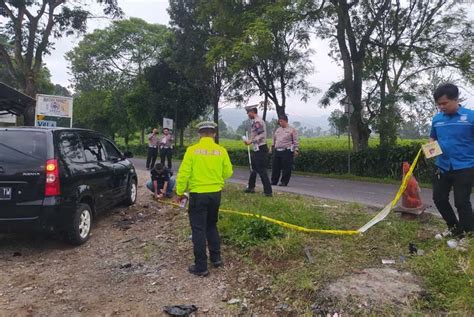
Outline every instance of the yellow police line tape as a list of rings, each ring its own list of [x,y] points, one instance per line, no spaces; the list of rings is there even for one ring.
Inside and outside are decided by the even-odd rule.
[[[307,228],[285,222],[261,215],[257,214],[224,209],[219,209],[220,212],[248,217],[251,217],[267,221],[289,229],[303,232],[342,235],[354,235],[363,233],[386,217],[396,205],[406,188],[409,180],[412,175],[413,171],[417,164],[422,151],[420,148],[408,172],[404,177],[401,185],[394,199],[380,212],[361,228],[357,230],[340,230],[318,229]],[[174,203],[160,200],[162,203],[178,207],[181,205]]]

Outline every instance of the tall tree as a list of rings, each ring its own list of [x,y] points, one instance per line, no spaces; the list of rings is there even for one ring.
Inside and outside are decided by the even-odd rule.
[[[213,30],[211,26],[211,18],[207,11],[207,1],[203,0],[170,0],[170,5],[168,11],[170,18],[170,24],[174,34],[174,41],[171,46],[171,52],[170,61],[175,69],[177,69],[196,85],[200,87],[202,91],[206,93],[209,103],[213,110],[213,120],[218,125],[218,129],[215,142],[219,142],[219,105],[222,95],[226,88],[226,85],[224,80],[227,69],[226,63],[222,59],[214,60],[209,63],[206,57],[209,51],[209,43],[213,34]]]
[[[378,93],[377,104],[369,105],[377,114],[377,129],[380,134],[380,143],[382,147],[394,146],[396,142],[397,125],[401,120],[401,106],[404,102],[417,100],[415,90],[427,77],[429,71],[442,69],[454,72],[466,71],[473,66],[472,56],[467,59],[465,43],[473,43],[472,21],[469,21],[461,5],[449,0],[411,0],[406,2],[396,1],[392,2],[389,10],[377,26],[369,45],[365,67],[365,80],[372,82],[377,87]]]
[[[208,94],[202,90],[199,84],[187,78],[185,74],[174,68],[166,59],[161,58],[156,65],[150,67],[145,70],[145,77],[151,90],[154,103],[153,112],[152,116],[160,120],[164,117],[174,118],[177,130],[175,133],[179,132],[180,136],[180,146],[183,146],[184,132],[189,123],[198,118],[204,113],[209,104]]]
[[[242,103],[247,102],[250,97],[258,94],[263,96],[264,113],[270,100],[274,106],[278,114],[285,114],[286,101],[289,94],[300,94],[304,101],[317,90],[306,81],[306,77],[312,70],[312,65],[308,57],[311,52],[308,48],[309,40],[309,33],[300,13],[298,6],[287,0],[267,1],[253,1],[246,3],[231,1],[217,1],[209,1],[214,4],[211,8],[213,25],[216,35],[213,39],[209,56],[210,60],[224,59],[232,71],[230,95],[230,99]]]
[[[371,132],[367,121],[364,117],[363,92],[364,65],[370,40],[377,26],[390,7],[390,0],[369,0],[348,2],[347,0],[310,1],[310,9],[306,9],[306,15],[318,22],[318,33],[322,38],[330,40],[333,50],[333,57],[338,61],[342,61],[343,73],[343,85],[345,94],[353,109],[350,121],[350,127],[354,150],[364,149],[368,147],[368,140]]]
[[[0,35],[4,40],[0,40],[0,57],[10,75],[25,94],[34,97],[38,90],[38,81],[43,65],[43,57],[50,52],[54,44],[52,39],[75,34],[85,33],[87,20],[93,17],[84,1],[74,0],[40,0],[34,1],[0,0],[0,15],[8,20],[0,29]],[[121,16],[122,12],[118,5],[116,0],[98,0],[89,2],[96,2],[103,6],[103,11],[106,16],[114,18]],[[25,114],[25,125],[34,125],[34,108],[29,108]]]
[[[114,100],[111,104],[122,115],[116,119],[122,124],[115,125],[123,132],[126,139],[133,129],[124,129],[125,126],[129,127],[130,123],[142,131],[146,128],[156,124],[156,118],[152,116],[152,105],[147,94],[147,86],[144,82],[144,69],[153,64],[164,52],[170,34],[166,26],[155,24],[150,24],[141,19],[131,18],[127,20],[114,21],[108,28],[98,30],[86,35],[74,49],[66,54],[73,76],[74,85],[77,91],[85,92],[96,91],[108,92]],[[137,94],[145,93],[141,99]]]

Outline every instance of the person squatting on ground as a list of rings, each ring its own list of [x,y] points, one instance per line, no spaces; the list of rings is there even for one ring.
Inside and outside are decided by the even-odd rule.
[[[298,135],[297,130],[289,125],[287,115],[280,115],[278,122],[280,126],[275,132],[273,136],[272,147],[272,172],[271,181],[272,185],[277,185],[281,175],[281,180],[278,186],[287,186],[291,177],[294,158],[299,155],[299,150]]]
[[[148,139],[148,148],[146,164],[146,169],[150,170],[148,169],[154,168],[158,153],[158,131],[155,127],[147,137]]]
[[[167,160],[167,166],[170,171],[172,167],[172,159],[173,145],[174,139],[173,135],[171,135],[168,128],[164,128],[162,137],[161,137],[159,142],[160,156],[160,160],[162,165],[165,166],[165,160]]]
[[[458,87],[452,84],[445,84],[438,87],[434,93],[434,99],[440,111],[433,117],[430,141],[438,141],[443,153],[436,158],[436,169],[433,181],[433,200],[438,210],[447,224],[448,230],[442,234],[445,236],[451,235],[462,239],[463,233],[474,233],[474,216],[470,199],[474,178],[474,111],[459,105],[459,92]],[[457,218],[449,201],[449,195],[452,187],[454,191],[454,203],[460,219]]]
[[[151,170],[150,175],[151,179],[146,183],[146,187],[155,194],[155,198],[160,199],[164,197],[170,198],[173,196],[173,192],[176,181],[171,172],[165,167],[161,163],[157,163],[153,169]]]
[[[265,123],[258,115],[257,105],[252,105],[245,107],[248,116],[252,121],[250,138],[244,141],[245,144],[251,146],[251,171],[248,183],[248,186],[245,190],[246,193],[255,193],[256,180],[257,174],[260,175],[264,190],[265,196],[272,197],[272,187],[267,173],[266,166],[268,154],[268,148],[266,141],[267,136]]]
[[[189,272],[198,276],[205,276],[209,274],[207,261],[206,242],[208,247],[211,264],[215,267],[219,267],[223,265],[220,248],[220,236],[217,228],[218,214],[221,201],[221,192],[224,186],[224,181],[233,175],[232,165],[226,149],[215,143],[215,138],[217,125],[213,122],[203,122],[198,125],[198,130],[200,138],[199,142],[195,145],[188,147],[178,171],[176,192],[180,202],[184,197],[185,190],[189,190],[189,218],[192,231],[192,239],[195,262],[188,268]]]

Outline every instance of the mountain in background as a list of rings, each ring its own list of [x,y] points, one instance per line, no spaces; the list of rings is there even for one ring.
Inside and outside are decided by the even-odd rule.
[[[307,116],[292,114],[288,114],[290,125],[294,122],[300,122],[302,126],[308,128],[312,128],[321,127],[322,130],[325,131],[329,130],[328,115],[314,116]],[[229,108],[225,108],[220,110],[220,116],[223,121],[227,124],[231,126],[235,131],[241,123],[248,118],[244,109]],[[275,111],[272,111],[267,114],[267,121],[278,118]]]

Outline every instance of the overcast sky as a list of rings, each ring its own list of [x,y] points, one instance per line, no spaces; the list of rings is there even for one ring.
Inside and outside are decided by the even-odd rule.
[[[315,71],[308,79],[310,83],[318,88],[323,92],[329,87],[330,83],[339,79],[342,75],[341,67],[337,65],[328,55],[329,50],[327,43],[319,40],[313,40],[310,47],[316,52],[311,58]],[[125,13],[126,17],[139,17],[150,23],[157,23],[168,25],[169,21],[169,17],[167,12],[168,4],[168,0],[118,0],[119,4]],[[70,77],[68,65],[63,55],[73,48],[80,40],[80,38],[68,37],[59,40],[55,45],[55,49],[51,55],[45,57],[45,61],[47,66],[51,72],[53,83],[68,86]],[[287,113],[308,116],[315,116],[328,115],[334,108],[323,109],[318,106],[318,101],[322,95],[320,94],[313,97],[306,103],[302,102],[299,96],[290,96],[287,101]],[[91,31],[97,28],[103,28],[110,24],[108,20],[90,20],[87,30]],[[470,88],[469,91],[464,90],[464,97],[467,97],[467,103],[470,108],[474,108],[474,92]],[[468,5],[471,17],[474,16],[474,5]]]

